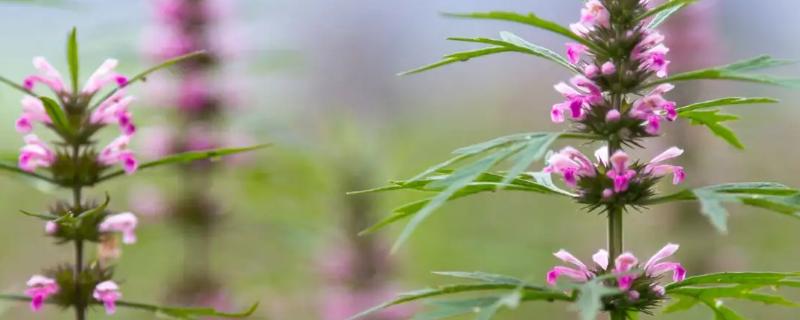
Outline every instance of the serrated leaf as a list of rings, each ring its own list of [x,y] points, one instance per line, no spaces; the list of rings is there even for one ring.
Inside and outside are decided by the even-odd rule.
[[[723,98],[696,103],[681,107],[677,109],[679,114],[696,110],[712,108],[725,106],[749,104],[755,104],[778,103],[780,100],[766,97],[755,97],[751,98],[741,97],[726,97],[728,98]]]
[[[64,134],[69,135],[73,132],[69,121],[64,111],[59,104],[55,101],[47,97],[39,97],[39,98],[43,104],[46,111],[49,117],[52,121],[52,124],[55,128],[59,134]]]
[[[79,49],[77,39],[77,29],[73,27],[68,37],[66,50],[72,88],[73,93],[78,93],[79,69]]]
[[[451,17],[463,18],[480,19],[497,20],[515,22],[524,24],[547,30],[566,37],[590,47],[595,47],[594,44],[574,33],[567,28],[549,20],[543,19],[532,13],[525,15],[513,12],[495,11],[490,12],[460,13],[447,13],[444,15]]]
[[[210,150],[185,152],[164,157],[164,158],[144,163],[138,166],[138,171],[145,169],[167,165],[192,162],[202,160],[214,159],[265,148],[270,146],[270,144],[263,144],[246,147],[230,148],[223,148]],[[104,175],[97,180],[99,182],[114,178],[125,174],[125,170],[117,170],[117,171]]]
[[[202,317],[233,318],[246,318],[252,315],[257,309],[259,304],[257,302],[244,311],[236,313],[231,313],[218,311],[212,308],[167,307],[140,303],[124,301],[117,301],[117,306],[124,308],[138,309],[152,312],[157,318],[174,319],[198,319]]]
[[[679,116],[690,120],[692,125],[701,125],[705,126],[717,136],[721,138],[736,148],[740,149],[744,149],[744,146],[733,131],[720,123],[727,121],[737,120],[740,118],[736,115],[724,114],[720,114],[718,110],[711,110],[709,111],[686,111],[678,114]]]
[[[581,320],[595,320],[601,311],[603,306],[602,299],[607,296],[618,294],[619,290],[615,288],[611,288],[607,286],[601,281],[596,278],[585,283],[578,285],[577,289],[579,293],[575,304],[580,314]]]
[[[698,0],[670,0],[646,12],[645,14],[638,18],[640,21],[648,18],[653,17],[649,24],[647,28],[651,29],[655,29],[668,19],[672,15],[676,13],[684,7]]]
[[[773,58],[765,55],[727,65],[692,71],[674,75],[648,83],[644,87],[651,87],[660,84],[682,81],[701,80],[726,80],[750,82],[791,87],[795,87],[800,85],[800,79],[794,78],[780,78],[767,75],[757,74],[750,74],[745,72],[759,69],[775,67],[795,63],[795,61],[779,60]]]

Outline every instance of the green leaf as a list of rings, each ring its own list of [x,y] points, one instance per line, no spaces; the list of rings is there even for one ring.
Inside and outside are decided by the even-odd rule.
[[[73,93],[78,93],[79,65],[79,49],[77,39],[77,29],[73,27],[68,37],[66,54],[67,52],[67,60],[70,74]]]
[[[268,147],[271,144],[262,144],[247,147],[229,148],[225,148],[201,151],[193,151],[176,154],[165,157],[161,159],[141,164],[138,168],[138,172],[144,169],[167,165],[185,163],[202,160],[213,159],[256,150]],[[117,171],[107,174],[99,178],[97,182],[99,182],[114,178],[125,174],[125,170],[117,170]]]
[[[0,161],[0,170],[9,172],[23,176],[40,180],[53,184],[59,184],[51,178],[45,176],[34,172],[30,172],[20,169],[17,164],[8,163],[5,161]]]
[[[212,308],[194,308],[172,307],[166,307],[139,303],[124,301],[117,301],[118,307],[137,309],[148,311],[154,313],[155,316],[159,318],[174,319],[198,319],[201,317],[238,318],[246,318],[252,315],[258,308],[258,302],[252,305],[244,311],[236,313],[229,313],[218,311]]]
[[[458,62],[465,62],[473,58],[504,52],[510,52],[519,51],[513,47],[496,47],[489,47],[473,50],[458,52],[444,56],[443,59],[437,62],[404,72],[399,73],[400,76],[415,74],[430,70],[443,66]]]
[[[431,214],[463,188],[467,186],[485,171],[490,169],[496,164],[512,154],[518,151],[518,147],[514,148],[510,148],[491,154],[472,164],[458,169],[445,178],[431,183],[431,188],[442,187],[446,188],[436,196],[431,199],[427,204],[414,215],[399,236],[392,248],[392,252],[395,252],[410,236],[414,232],[421,222],[428,218]]]
[[[797,195],[791,195],[771,196],[759,191],[754,191],[742,192],[736,189],[727,189],[737,185],[721,185],[723,186],[710,187],[695,189],[694,194],[701,205],[701,213],[707,216],[717,230],[723,233],[727,232],[727,222],[728,212],[722,204],[725,202],[736,202],[767,209],[771,211],[781,213],[800,219],[800,216],[795,213],[800,211],[800,202]],[[768,190],[775,190],[770,186],[766,186]],[[747,187],[752,187],[755,185],[751,185]]]
[[[486,283],[499,284],[505,284],[518,286],[522,286],[526,285],[526,281],[509,276],[496,274],[481,272],[446,271],[448,272],[433,272],[433,274],[444,276],[452,277],[462,279],[473,280]]]
[[[490,192],[502,189],[509,191],[522,191],[539,193],[574,197],[575,195],[560,189],[547,180],[534,173],[537,181],[532,181],[522,176],[502,185],[501,181],[506,174],[500,174],[484,172],[475,180],[448,199],[450,201],[483,192]],[[361,235],[372,233],[377,231],[393,223],[413,215],[425,207],[432,199],[425,199],[406,204],[393,210],[393,213],[380,221],[359,233]],[[392,185],[384,187],[351,193],[348,194],[354,194],[395,190],[406,189],[430,192],[439,192],[443,190],[442,188],[431,188],[432,182],[444,179],[444,176],[432,176],[430,177],[416,181],[402,181],[396,182]]]
[[[110,196],[106,192],[104,201],[101,205],[78,214],[76,218],[78,219],[79,223],[87,219],[91,219],[96,216],[103,213],[107,208],[110,203]]]
[[[478,313],[497,304],[501,297],[493,296],[483,297],[475,298],[440,301],[433,301],[427,304],[435,307],[434,310],[422,313],[415,314],[411,320],[436,320],[454,317],[454,316]]]
[[[524,148],[518,153],[515,156],[516,161],[504,178],[501,184],[504,185],[508,184],[519,176],[523,172],[534,162],[543,158],[548,149],[561,134],[552,133],[536,139],[531,139]]]
[[[649,23],[647,28],[651,29],[655,29],[668,19],[672,15],[680,10],[687,5],[697,1],[695,0],[670,0],[648,11],[637,19],[641,20],[640,21],[654,16],[653,20]]]
[[[114,89],[99,100],[91,107],[92,110],[97,108],[101,103],[108,99],[121,89],[121,88],[129,86],[139,81],[146,81],[147,77],[151,74],[162,69],[169,68],[177,64],[188,60],[207,57],[206,51],[200,50],[202,51],[197,51],[169,59],[159,64],[149,68],[129,79],[125,85]]]
[[[7,85],[12,88],[17,90],[25,94],[33,96],[37,95],[33,92],[27,89],[18,83],[7,78],[0,76],[0,83],[6,84]]]
[[[68,135],[72,134],[72,129],[68,119],[64,111],[59,104],[55,101],[47,97],[39,97],[40,101],[41,100],[48,115],[52,121],[52,123],[58,133]]]
[[[20,210],[21,213],[27,216],[38,218],[46,221],[50,221],[55,219],[56,217],[49,215],[40,214],[34,213],[24,210]]]
[[[681,288],[692,286],[723,285],[747,285],[774,286],[779,286],[785,283],[789,280],[800,278],[800,272],[726,272],[722,273],[716,273],[700,275],[688,277],[682,281],[670,283],[665,287],[668,293]]]
[[[780,100],[766,97],[755,97],[751,98],[741,97],[729,97],[696,103],[681,107],[677,109],[679,114],[701,109],[705,109],[725,106],[749,104],[755,104],[778,103]]]
[[[520,48],[528,49],[527,53],[541,57],[556,63],[575,73],[582,73],[578,69],[565,58],[549,49],[540,46],[527,41],[524,39],[508,31],[503,31],[500,33],[501,39]]]
[[[744,72],[760,69],[782,66],[795,63],[795,61],[783,60],[778,60],[765,55],[727,65],[692,71],[674,75],[648,83],[644,87],[651,87],[660,84],[682,81],[701,80],[726,80],[750,82],[791,87],[797,87],[800,83],[800,79],[794,78],[780,78],[767,75],[757,74],[749,74]]]
[[[739,119],[739,117],[735,115],[725,114],[718,114],[719,110],[711,110],[709,111],[687,111],[679,113],[679,116],[690,120],[692,125],[701,125],[705,126],[717,136],[721,138],[736,148],[740,149],[744,149],[744,146],[733,131],[729,128],[721,124],[721,122],[730,121]]]
[[[520,23],[547,30],[566,37],[590,47],[596,48],[596,46],[591,42],[581,37],[565,27],[551,21],[543,19],[532,13],[525,15],[513,12],[494,11],[492,12],[458,13],[446,13],[445,16],[460,18],[483,19],[508,21]]]
[[[502,40],[483,38],[468,38],[452,37],[447,40],[466,42],[488,44],[492,46],[474,50],[454,53],[443,57],[440,61],[415,69],[398,74],[400,75],[408,75],[423,72],[443,66],[458,62],[464,62],[474,58],[504,52],[516,52],[529,54],[552,61],[574,73],[581,73],[578,69],[567,61],[564,57],[548,49],[529,42],[509,32],[500,32]]]
[[[576,288],[579,293],[575,303],[582,320],[595,320],[601,311],[603,306],[602,299],[607,296],[615,295],[620,292],[618,289],[609,287],[602,282],[607,279],[604,277],[598,277],[582,284],[576,284]]]

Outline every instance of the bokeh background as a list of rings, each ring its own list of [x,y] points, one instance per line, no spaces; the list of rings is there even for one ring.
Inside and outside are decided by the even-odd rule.
[[[560,99],[551,86],[569,76],[548,62],[514,54],[480,59],[415,76],[397,77],[395,73],[434,61],[444,54],[472,47],[468,44],[443,41],[448,36],[495,36],[500,30],[509,30],[561,53],[564,40],[545,32],[523,26],[498,22],[445,19],[437,13],[494,10],[530,11],[565,24],[578,20],[579,1],[497,1],[229,0],[230,14],[220,38],[238,53],[223,61],[227,74],[217,80],[229,87],[238,107],[229,112],[228,127],[256,142],[270,142],[276,145],[215,173],[212,189],[224,208],[212,249],[213,271],[222,279],[230,307],[261,302],[257,317],[275,319],[322,319],[323,304],[330,294],[331,262],[335,266],[352,233],[353,200],[344,192],[379,185],[390,179],[408,177],[447,157],[450,149],[517,132],[561,130],[548,120],[549,106]],[[384,260],[399,225],[371,236],[387,286],[399,292],[449,282],[429,273],[436,270],[488,271],[539,281],[556,261],[550,254],[563,247],[584,258],[605,244],[605,218],[587,213],[568,201],[527,194],[495,193],[452,202],[428,219],[399,253]],[[681,102],[729,96],[774,96],[784,101],[780,104],[736,107],[730,110],[744,118],[732,125],[747,146],[746,152],[735,150],[702,128],[668,123],[665,136],[641,156],[649,157],[673,143],[687,150],[679,162],[687,167],[689,187],[724,182],[764,180],[799,186],[799,91],[754,85],[702,82],[685,84],[673,96]],[[152,29],[152,1],[74,1],[0,3],[1,74],[16,80],[32,73],[31,56],[46,55],[60,70],[66,70],[63,52],[66,34],[73,25],[79,29],[83,69],[86,73],[108,56],[120,59],[120,71],[132,75],[152,62],[143,52]],[[671,205],[626,215],[626,247],[645,258],[669,241],[683,244],[677,257],[691,273],[745,270],[800,271],[800,221],[753,209],[733,207],[729,235],[717,234],[693,205]],[[784,58],[800,58],[798,3],[794,0],[711,0],[666,26],[671,38],[673,70],[720,64],[765,53]],[[0,292],[21,292],[28,277],[42,268],[72,259],[71,248],[56,246],[44,236],[40,222],[17,213],[19,209],[44,210],[51,199],[68,195],[5,173],[0,181]],[[126,299],[157,302],[165,300],[170,282],[180,276],[185,242],[166,212],[143,217],[137,245],[126,247],[117,271]],[[115,198],[114,210],[126,210],[124,199],[129,196],[128,207],[155,206],[176,182],[174,169],[164,168],[139,173],[88,192],[96,198],[108,190]],[[0,150],[11,158],[23,142],[12,126],[20,111],[18,92],[0,89]],[[170,111],[148,97],[159,90],[157,80],[137,86],[134,113],[141,127],[168,122]],[[577,319],[563,304],[531,303],[513,312],[502,312],[498,319]],[[393,207],[423,196],[411,193],[390,193],[369,197],[365,211],[375,219],[389,213]],[[0,304],[1,319],[71,319],[72,314],[50,309],[33,316],[24,305]],[[750,304],[735,305],[752,319],[797,319],[796,311]],[[704,309],[660,319],[711,319]],[[148,319],[149,314],[123,310],[114,319]],[[790,67],[775,72],[798,75],[800,68]],[[141,193],[151,185],[160,185],[164,191]],[[90,318],[106,319],[99,309]],[[142,149],[154,142],[140,141]]]

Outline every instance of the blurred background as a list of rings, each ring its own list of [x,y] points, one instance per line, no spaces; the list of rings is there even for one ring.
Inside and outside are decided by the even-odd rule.
[[[197,303],[175,295],[195,255],[198,236],[208,256],[203,268],[213,286],[207,302],[228,310],[260,301],[257,319],[337,319],[399,292],[450,282],[429,273],[442,270],[487,271],[543,282],[545,272],[558,262],[551,254],[562,247],[585,259],[605,243],[605,219],[567,201],[527,194],[495,193],[452,202],[427,220],[400,252],[389,257],[388,248],[400,229],[399,225],[363,239],[353,234],[398,205],[422,198],[422,194],[400,193],[347,197],[344,192],[381,185],[391,178],[406,178],[446,158],[452,149],[510,133],[562,130],[548,120],[549,107],[560,99],[551,86],[569,76],[547,61],[514,54],[485,58],[414,76],[396,77],[395,73],[435,61],[443,54],[472,48],[469,44],[445,42],[446,36],[495,36],[504,29],[562,53],[564,39],[539,30],[503,22],[455,20],[441,17],[438,13],[498,10],[529,11],[565,24],[578,20],[580,5],[575,1],[496,1],[219,0],[207,36],[218,58],[206,83],[221,96],[214,130],[236,144],[271,142],[274,146],[237,160],[195,170],[209,177],[202,182],[207,199],[213,199],[214,231],[199,235],[181,225],[170,203],[185,191],[185,171],[171,167],[145,171],[88,191],[93,198],[109,191],[115,211],[132,210],[142,217],[138,244],[125,246],[116,271],[125,299],[149,302]],[[2,3],[0,9],[3,49],[0,55],[0,74],[19,81],[32,72],[31,57],[43,55],[65,74],[64,43],[70,27],[78,27],[84,77],[107,57],[120,59],[120,72],[131,75],[158,61],[152,50],[167,36],[155,1],[75,1]],[[783,103],[731,108],[744,119],[731,124],[748,149],[744,152],[734,149],[701,128],[672,123],[641,157],[649,158],[672,144],[687,150],[678,162],[686,166],[687,186],[746,181],[774,181],[800,187],[798,127],[800,91],[742,83],[684,83],[671,97],[683,102],[730,96],[775,96]],[[675,259],[684,262],[690,274],[740,270],[785,271],[800,270],[800,221],[753,209],[733,208],[729,235],[718,235],[693,204],[677,204],[626,215],[626,247],[644,259],[669,242],[683,244]],[[765,53],[781,58],[800,58],[798,3],[793,1],[708,0],[666,24],[674,71],[725,63]],[[69,195],[4,173],[0,185],[0,292],[22,292],[29,275],[72,258],[71,248],[55,246],[44,234],[40,222],[17,213],[19,209],[44,211],[52,199]],[[184,111],[169,106],[178,89],[167,83],[186,74],[176,70],[136,86],[133,112],[142,133],[135,144],[143,161],[164,143],[154,131],[177,128]],[[12,157],[23,141],[12,125],[21,112],[18,92],[0,88],[1,152]],[[531,303],[513,312],[502,312],[498,319],[578,319],[564,304]],[[42,314],[31,314],[25,305],[0,305],[1,319],[71,319],[72,314],[48,308]],[[796,311],[750,304],[735,305],[752,319],[795,319]],[[662,319],[710,319],[705,309]],[[148,313],[121,310],[114,319],[148,319]],[[411,310],[401,309],[373,319],[405,319]],[[774,72],[787,75],[800,73],[796,66]],[[106,319],[99,309],[90,318]]]

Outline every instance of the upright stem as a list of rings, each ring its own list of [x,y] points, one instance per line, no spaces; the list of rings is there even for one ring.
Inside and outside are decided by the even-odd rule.
[[[624,251],[623,242],[623,207],[614,205],[607,208],[608,218],[608,231],[609,271],[615,267],[615,260]],[[621,143],[618,136],[608,136],[608,147],[609,157],[622,148]],[[612,310],[610,313],[610,320],[625,320],[627,315],[625,310]],[[619,94],[612,94],[612,99],[613,107],[621,112],[623,95]]]
[[[75,262],[73,278],[76,292],[75,306],[76,320],[86,320],[86,304],[83,300],[80,281],[83,270],[83,252],[84,246],[83,239],[77,238],[79,239],[75,239]],[[72,188],[73,196],[73,210],[72,214],[75,215],[82,213],[82,188],[77,171],[73,179],[73,184]],[[72,146],[72,158],[76,169],[80,163],[80,144],[75,142]]]

